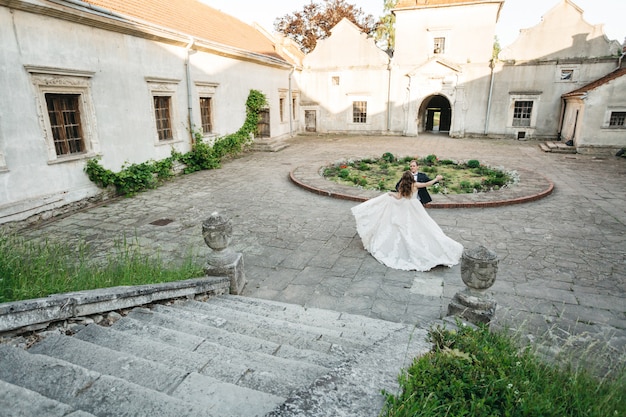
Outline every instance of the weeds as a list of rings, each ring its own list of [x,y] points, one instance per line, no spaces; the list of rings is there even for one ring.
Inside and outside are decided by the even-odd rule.
[[[401,390],[399,396],[384,392],[386,403],[381,416],[387,417],[500,416],[540,416],[549,417],[573,416],[601,417],[626,415],[626,374],[623,369],[611,379],[600,379],[583,370],[576,370],[568,366],[557,366],[541,361],[528,346],[520,348],[516,340],[505,332],[490,332],[485,325],[476,329],[460,325],[458,331],[447,330],[440,327],[434,327],[429,330],[428,339],[433,345],[432,351],[416,359],[413,363],[399,378]]]
[[[114,252],[101,262],[96,263],[88,246],[83,243],[74,244],[54,242],[47,240],[41,242],[31,241],[9,234],[0,234],[0,302],[16,301],[43,297],[53,294],[117,286],[136,285],[177,281],[203,276],[202,267],[193,263],[191,254],[179,265],[167,268],[158,256],[149,256],[141,252],[138,246],[129,244],[125,239],[116,243]]]

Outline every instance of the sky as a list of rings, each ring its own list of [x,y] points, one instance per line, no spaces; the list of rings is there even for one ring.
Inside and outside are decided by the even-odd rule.
[[[267,1],[251,0],[200,0],[211,6],[250,24],[257,23],[269,31],[273,32],[273,22],[277,18],[300,10],[312,0],[271,0]],[[562,0],[505,0],[496,29],[496,33],[502,47],[509,45],[517,38],[520,29],[532,27],[539,23],[543,15]],[[583,18],[590,24],[604,24],[604,29],[609,39],[618,40],[621,44],[626,36],[626,0],[573,0],[574,3],[584,11]],[[371,14],[376,18],[382,15],[384,0],[346,0],[347,3],[357,5],[367,14]],[[313,2],[323,2],[320,0],[314,0]]]

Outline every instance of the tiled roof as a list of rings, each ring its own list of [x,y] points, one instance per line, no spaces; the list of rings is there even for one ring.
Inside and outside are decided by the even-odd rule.
[[[468,3],[478,3],[485,2],[485,0],[399,0],[394,8],[403,8],[418,7],[439,6],[454,5]]]
[[[83,0],[87,3],[127,16],[132,17],[201,39],[241,49],[246,51],[269,56],[276,58],[284,59],[275,49],[273,43],[264,35],[251,26],[233,17],[196,0]]]
[[[578,89],[568,93],[562,95],[563,98],[576,96],[592,90],[613,80],[619,77],[626,75],[626,66],[621,68],[617,69],[601,78]]]

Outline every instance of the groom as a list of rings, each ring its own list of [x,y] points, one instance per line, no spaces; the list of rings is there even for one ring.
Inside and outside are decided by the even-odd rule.
[[[424,183],[432,181],[426,174],[418,171],[418,165],[416,160],[412,160],[410,163],[410,170],[412,173],[416,182]],[[432,199],[429,194],[426,187],[418,188],[417,197],[423,205],[425,205],[433,200]],[[397,192],[400,181],[399,180],[395,187]]]

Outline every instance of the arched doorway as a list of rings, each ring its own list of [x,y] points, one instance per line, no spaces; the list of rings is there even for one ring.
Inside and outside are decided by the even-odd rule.
[[[447,133],[450,131],[451,121],[451,106],[449,100],[445,97],[441,95],[434,95],[424,99],[420,107],[419,118],[421,126],[417,126],[419,131],[434,132],[443,132]]]

